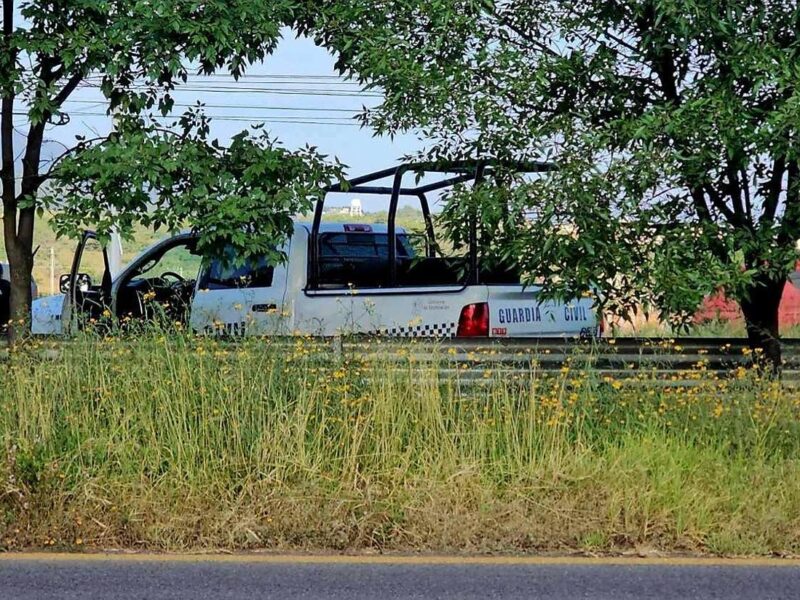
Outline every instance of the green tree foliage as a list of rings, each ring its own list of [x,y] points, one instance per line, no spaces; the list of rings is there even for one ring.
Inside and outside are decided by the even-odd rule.
[[[209,74],[221,69],[238,78],[249,64],[269,56],[279,40],[281,27],[292,24],[297,6],[296,0],[122,0],[2,0],[2,37],[0,41],[0,137],[4,240],[12,274],[12,318],[25,320],[29,313],[34,215],[47,206],[59,210],[56,226],[59,233],[75,233],[79,227],[91,224],[107,235],[114,224],[126,235],[136,223],[159,227],[191,226],[202,233],[201,247],[210,253],[227,242],[248,253],[269,251],[278,237],[288,233],[290,215],[303,210],[340,169],[310,148],[295,153],[285,150],[259,130],[241,133],[227,148],[209,138],[209,124],[200,107],[187,111],[169,126],[159,126],[153,115],[169,115],[173,106],[172,91],[192,73]],[[111,135],[96,139],[80,138],[60,156],[46,163],[41,153],[46,127],[68,122],[67,99],[90,75],[101,78],[100,88],[115,122]],[[25,126],[25,141],[21,145],[13,130]]]
[[[642,0],[385,0],[368,4],[350,0],[325,3],[325,9],[308,17],[305,27],[340,55],[340,67],[387,91],[384,105],[363,117],[384,132],[417,127],[436,141],[428,157],[550,158],[560,169],[509,194],[484,194],[475,201],[507,252],[521,262],[532,277],[543,278],[550,293],[571,296],[594,284],[616,312],[627,313],[635,304],[650,303],[681,319],[692,313],[703,296],[720,286],[740,301],[753,343],[768,347],[772,360],[779,361],[777,310],[782,288],[798,257],[794,242],[800,237],[800,179],[798,129],[800,122],[800,7],[786,1]],[[514,210],[495,210],[499,198]],[[519,226],[518,215],[527,214],[526,226]]]

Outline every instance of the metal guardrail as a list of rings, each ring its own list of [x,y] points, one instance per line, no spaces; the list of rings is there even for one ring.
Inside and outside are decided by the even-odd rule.
[[[568,365],[574,368],[590,367],[598,373],[619,378],[634,378],[647,371],[654,378],[672,381],[696,380],[688,374],[701,372],[708,376],[725,377],[740,368],[750,368],[754,362],[754,355],[745,338],[605,338],[597,340],[583,340],[558,338],[472,339],[457,338],[441,340],[349,336],[329,338],[314,338],[316,356],[328,356],[334,359],[380,360],[389,363],[412,362],[434,366],[443,374],[457,374],[462,379],[479,378],[487,368],[497,373],[519,374],[533,371],[556,372]],[[784,362],[782,380],[800,382],[800,338],[782,340]],[[50,339],[47,343],[49,357],[55,357],[70,341]],[[270,342],[289,346],[297,342],[298,338],[281,338]],[[223,343],[236,345],[235,338],[228,338]]]
[[[452,339],[435,342],[416,340],[410,342],[393,339],[365,340],[333,340],[336,355],[361,359],[412,360],[421,364],[436,364],[440,371],[458,373],[460,377],[480,376],[480,372],[486,369],[513,374],[533,371],[559,371],[567,365],[576,368],[590,367],[601,374],[621,378],[632,378],[647,372],[658,378],[666,380],[687,380],[690,373],[724,377],[741,368],[752,368],[756,354],[751,351],[746,339],[738,338],[618,338],[584,341],[555,338],[527,338],[529,339],[481,340]],[[800,339],[784,340],[782,378],[786,381],[800,381]]]

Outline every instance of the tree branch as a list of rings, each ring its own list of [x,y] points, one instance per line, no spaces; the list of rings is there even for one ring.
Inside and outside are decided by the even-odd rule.
[[[741,178],[740,181],[743,182],[742,188],[744,196],[745,208],[747,217],[752,224],[754,220],[752,208],[752,203],[749,179],[744,167],[742,167],[740,171]]]
[[[96,142],[108,141],[109,136],[101,136],[85,140],[83,140],[77,145],[67,149],[61,154],[50,161],[48,169],[45,173],[40,174],[38,178],[40,185],[49,179],[61,161],[71,154],[83,149]]]
[[[83,78],[83,72],[79,71],[72,76],[53,99],[51,108],[43,112],[41,119],[30,126],[23,163],[23,170],[21,186],[18,202],[22,200],[31,200],[36,194],[43,180],[39,175],[41,156],[41,152],[46,124],[55,109],[59,108],[74,90]],[[35,211],[34,205],[31,201],[20,213],[17,234],[18,241],[24,249],[32,249]],[[54,69],[59,62],[53,57],[46,57],[42,62],[40,77],[47,87],[55,81]]]
[[[675,76],[675,65],[674,58],[670,50],[664,50],[660,56],[654,58],[654,70],[660,81],[662,90],[669,101],[677,107],[681,105],[682,101],[677,88],[677,82]]]
[[[24,198],[33,194],[37,191],[43,180],[39,175],[41,156],[41,151],[46,123],[53,113],[53,109],[43,112],[41,121],[31,125],[28,136],[25,156],[23,160],[23,173],[20,197]],[[84,78],[83,72],[78,72],[72,76],[52,100],[53,107],[57,109],[61,106]],[[48,71],[41,73],[44,80],[52,76],[48,66]]]
[[[541,39],[528,33],[512,21],[508,19],[506,15],[494,9],[491,14],[496,18],[499,25],[512,31],[523,40],[528,43],[530,47],[540,51],[552,57],[561,57],[558,53],[551,48],[542,43]]]
[[[765,196],[764,207],[764,211],[762,219],[766,222],[770,222],[774,221],[776,215],[782,189],[783,178],[786,171],[786,161],[785,156],[778,156],[773,163],[773,169],[770,178],[763,187]]]
[[[717,190],[710,184],[706,184],[704,187],[706,193],[711,201],[713,206],[733,225],[742,225],[743,223],[735,212],[729,208]]]
[[[52,102],[57,108],[61,107],[66,100],[76,88],[84,78],[87,75],[81,70],[73,75],[55,97]]]
[[[620,46],[625,48],[631,52],[635,54],[640,54],[640,49],[633,45],[625,41],[625,40],[609,31],[604,31],[602,35],[603,35]],[[644,63],[641,59],[636,59],[636,62]]]
[[[3,186],[2,192],[4,227],[4,237],[6,245],[6,250],[10,253],[16,251],[16,209],[15,186],[15,167],[13,141],[13,118],[15,94],[13,82],[8,82],[0,92],[2,96],[2,105],[0,109],[0,144],[2,148],[2,163],[0,169]],[[3,48],[11,51],[11,38],[13,34],[13,0],[3,0]],[[10,60],[13,65],[16,59],[16,51],[12,49],[13,55]]]
[[[677,86],[675,58],[671,49],[663,46],[659,48],[648,47],[644,49],[644,56],[651,62],[650,66],[658,78],[666,100],[675,106],[680,106],[682,102]],[[653,29],[656,25],[656,19],[655,10],[652,4],[647,4],[646,13],[635,20],[639,38],[644,39],[647,35],[652,37]]]
[[[800,237],[800,165],[796,159],[788,164],[787,171],[787,182],[785,211],[778,237],[778,244],[783,245],[794,244]]]
[[[731,197],[734,215],[740,223],[750,225],[742,198],[742,186],[739,180],[738,171],[729,161],[726,166],[725,171],[728,180],[727,189],[727,195]]]
[[[711,223],[713,220],[708,206],[705,199],[705,196],[701,188],[695,186],[695,187],[690,186],[690,193],[693,200],[694,206],[699,218],[701,221]]]

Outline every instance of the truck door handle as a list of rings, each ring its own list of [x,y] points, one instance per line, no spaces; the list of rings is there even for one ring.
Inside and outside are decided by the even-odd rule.
[[[262,312],[264,313],[272,311],[277,311],[277,304],[254,304],[251,308],[252,312]]]

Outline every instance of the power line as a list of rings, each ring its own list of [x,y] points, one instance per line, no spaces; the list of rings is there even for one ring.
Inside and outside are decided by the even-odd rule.
[[[242,115],[233,116],[227,115],[218,116],[208,115],[212,121],[230,121],[254,123],[264,122],[269,123],[302,124],[329,125],[340,126],[351,126],[360,127],[361,125],[345,118],[329,117],[316,117],[312,119],[305,119],[301,117],[267,118],[254,116],[250,117]],[[87,116],[108,117],[108,114],[100,112],[84,112],[76,111],[69,114],[76,116]],[[151,118],[162,120],[174,120],[178,118],[177,116],[172,116],[150,115]]]
[[[252,77],[266,77],[292,79],[303,79],[307,78],[320,79],[334,79],[341,80],[346,78],[342,76],[329,74],[313,74],[291,73],[250,73],[244,72],[239,78]],[[187,71],[187,76],[202,77],[223,77],[232,78],[233,75],[226,73],[219,73],[217,72],[209,74],[197,73]],[[88,74],[86,78],[102,78],[104,75],[98,72]]]
[[[304,116],[278,115],[274,117],[262,117],[255,115],[250,116],[244,115],[207,115],[211,121],[230,121],[256,123],[260,122],[279,123],[316,124],[351,126],[361,127],[360,123],[354,122],[354,118],[344,117]],[[83,111],[79,110],[67,112],[69,115],[78,117],[83,116],[110,118],[112,116],[105,112],[101,112]],[[180,115],[151,115],[148,117],[161,120],[176,120],[180,118]],[[27,116],[27,113],[15,112],[14,116]]]
[[[227,104],[213,104],[201,103],[201,108],[230,109],[259,110],[272,111],[320,112],[327,112],[346,113],[356,115],[360,109],[351,109],[320,107],[297,107],[275,106],[251,105]],[[64,103],[86,104],[99,105],[105,103],[88,100],[70,99]],[[198,104],[184,103],[176,103],[172,106],[193,108],[198,106]]]
[[[213,119],[219,118],[248,119],[262,120],[271,118],[296,119],[310,119],[310,118],[327,121],[332,121],[353,122],[353,118],[345,117],[307,116],[301,115],[296,116],[292,115],[276,115],[272,117],[264,117],[257,115],[246,115],[242,114],[232,115],[215,115],[211,114],[206,116]],[[142,116],[160,119],[180,119],[183,115],[165,115],[149,113],[143,113]],[[67,113],[74,115],[105,116],[112,117],[108,113],[102,112],[94,112],[82,110]]]
[[[323,81],[328,84],[340,83],[350,85],[362,85],[357,81],[349,80],[336,75],[314,75],[292,74],[274,74],[260,73],[250,74],[246,73],[240,76],[237,80],[231,74],[217,73],[209,74],[187,73],[187,78],[202,79],[227,79],[237,81],[241,81],[247,79],[272,79],[282,81],[289,81],[318,80]],[[104,76],[100,74],[87,75],[86,80],[102,80]]]
[[[337,80],[343,79],[340,75],[320,74],[280,74],[258,73],[245,73],[238,79],[253,78],[267,78],[286,79],[290,80],[297,79],[314,79]],[[232,75],[223,73],[213,73],[208,75],[196,73],[190,73],[188,77],[234,78]]]
[[[190,83],[186,84],[178,84],[173,93],[186,92],[238,94],[245,93],[256,93],[270,95],[338,96],[343,97],[382,98],[383,94],[375,92],[360,90],[346,90],[338,91],[321,88],[317,89],[311,88],[275,88],[253,87],[239,85],[201,86]],[[129,88],[140,91],[147,90],[147,86],[140,84],[133,84]],[[100,86],[87,82],[85,87],[98,87]]]
[[[191,85],[181,85],[175,89],[175,92],[223,93],[228,94],[255,93],[269,95],[293,95],[316,96],[329,96],[350,97],[373,98],[382,98],[383,94],[371,92],[355,91],[339,91],[320,89],[312,89],[290,88],[276,89],[252,87],[233,86],[227,87],[195,87]],[[135,89],[144,90],[144,87],[133,88]]]
[[[343,81],[290,79],[256,78],[251,77],[235,79],[231,78],[219,79],[208,79],[205,77],[196,77],[188,76],[186,83],[181,79],[176,78],[174,82],[176,86],[204,83],[209,85],[240,84],[244,83],[253,84],[294,85],[314,85],[337,86],[347,86],[361,89],[363,86],[357,82]],[[93,78],[88,77],[84,81],[100,84],[103,80],[100,78]],[[133,85],[147,85],[143,83]]]

